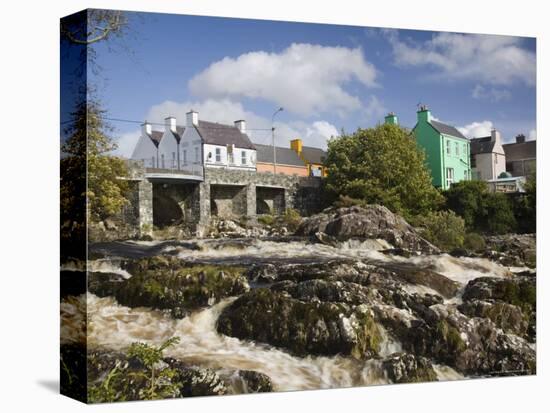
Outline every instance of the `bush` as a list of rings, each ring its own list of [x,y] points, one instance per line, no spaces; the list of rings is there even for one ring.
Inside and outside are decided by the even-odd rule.
[[[270,226],[274,224],[275,220],[276,219],[272,216],[274,215],[265,214],[267,215],[262,215],[257,217],[258,222],[264,225]]]
[[[463,245],[467,250],[477,252],[483,251],[486,247],[485,239],[480,235],[476,233],[470,232],[465,235]]]
[[[300,214],[297,210],[291,208],[287,208],[285,211],[284,215],[282,217],[284,225],[288,228],[289,231],[293,231],[297,230],[300,224],[301,224],[302,218]]]
[[[501,234],[515,231],[517,226],[512,201],[508,195],[501,193],[493,193],[489,191],[485,182],[479,181],[462,181],[452,185],[451,188],[444,193],[447,208],[459,215],[464,219],[466,228],[471,231],[481,231],[496,234]]]
[[[422,230],[422,236],[444,251],[449,251],[462,246],[464,242],[465,230],[464,220],[452,211],[439,211],[437,212],[429,212],[426,216],[418,218],[418,223]]]

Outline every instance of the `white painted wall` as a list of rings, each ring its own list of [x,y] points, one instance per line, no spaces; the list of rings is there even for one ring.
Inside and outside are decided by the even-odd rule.
[[[475,155],[476,159],[476,167],[472,169],[474,177],[486,181],[498,179],[498,177],[501,173],[506,171],[506,159],[502,144],[500,132],[493,129],[491,135],[495,143],[492,153],[488,153]]]
[[[233,160],[232,164],[228,158],[228,147],[220,145],[205,144],[203,145],[204,153],[204,163],[206,167],[235,169],[242,170],[255,170],[256,166],[256,151],[254,150],[242,148],[233,148]],[[220,158],[218,162],[216,155],[216,150],[219,151]],[[243,152],[245,155],[245,163],[242,162]]]
[[[145,167],[156,167],[157,157],[157,148],[151,139],[147,134],[147,131],[151,131],[150,125],[143,125],[141,135],[138,140],[130,159],[139,160],[143,160]]]
[[[202,139],[193,125],[187,125],[183,134],[180,141],[180,157],[181,163],[183,168],[188,167],[194,165],[201,165],[203,156],[202,153]],[[198,153],[198,157],[196,158],[196,153]]]
[[[179,146],[175,137],[170,131],[165,131],[159,145],[159,167],[162,168],[173,169],[177,169],[177,153],[179,149]],[[164,159],[164,165],[163,162],[163,157]]]

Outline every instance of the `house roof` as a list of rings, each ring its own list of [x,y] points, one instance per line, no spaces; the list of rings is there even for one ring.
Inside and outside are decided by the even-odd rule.
[[[150,135],[149,136],[151,140],[152,140],[156,147],[158,147],[163,136],[164,132],[160,131],[152,131]]]
[[[306,146],[302,146],[302,155],[305,160],[309,163],[318,164],[323,164],[327,154],[327,152],[319,148],[312,147]]]
[[[503,147],[505,154],[507,162],[520,160],[531,159],[536,159],[536,140],[532,140],[521,143],[516,143],[504,144]]]
[[[464,139],[467,139],[463,134],[454,127],[440,122],[439,121],[431,120],[430,123],[438,132],[444,134]]]
[[[276,158],[277,164],[291,165],[296,166],[305,167],[305,163],[298,155],[295,151],[289,148],[280,147],[276,147]],[[273,146],[269,145],[255,144],[256,149],[257,153],[256,157],[258,163],[273,163]]]
[[[178,143],[181,141],[181,137],[182,137],[185,130],[185,128],[181,126],[176,126],[176,133],[172,132],[175,137],[175,138]]]
[[[494,152],[494,147],[496,143],[495,141],[491,141],[491,136],[487,136],[489,137],[473,138],[470,141],[470,150],[472,155],[488,153]]]
[[[196,128],[204,143],[218,145],[235,145],[235,147],[247,149],[256,149],[246,134],[241,133],[239,129],[233,125],[228,125],[199,120],[198,125]]]

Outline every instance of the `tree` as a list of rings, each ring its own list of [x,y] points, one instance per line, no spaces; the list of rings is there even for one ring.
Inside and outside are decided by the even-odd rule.
[[[463,218],[459,216],[452,211],[438,211],[434,212],[430,212],[425,216],[418,219],[419,226],[422,230],[422,235],[429,241],[438,247],[445,251],[450,251],[456,248],[462,247],[465,237],[465,227]]]
[[[486,182],[474,180],[475,181],[462,181],[453,184],[444,194],[446,198],[446,207],[463,217],[465,224],[468,229],[475,229],[479,222],[476,222],[480,217],[486,214],[483,210],[484,203],[483,199],[488,193],[488,188]]]
[[[123,179],[128,173],[126,164],[123,159],[108,154],[117,147],[109,135],[112,129],[103,119],[105,112],[97,100],[91,97],[87,101],[79,105],[66,132],[69,137],[61,148],[63,156],[61,163],[61,189],[62,223],[64,214],[66,219],[75,220],[82,223],[87,220],[98,221],[120,212],[123,206],[127,203],[126,194],[128,187],[127,181]],[[84,206],[87,212],[87,217],[82,217]]]
[[[489,192],[486,182],[480,181],[462,181],[452,185],[444,194],[446,198],[446,206],[457,214],[464,218],[466,228],[470,231],[480,231],[492,233],[500,233],[513,232],[516,228],[516,221],[510,197],[502,193],[493,193]]]
[[[126,14],[122,11],[94,9],[89,9],[82,13],[86,13],[86,18],[80,13],[75,14],[62,19],[60,29],[62,39],[77,45],[89,45],[113,37],[119,37],[123,35],[128,26],[128,22]]]
[[[381,204],[409,218],[436,209],[443,201],[443,197],[432,185],[429,171],[426,167],[424,154],[418,149],[415,140],[400,126],[383,124],[374,128],[360,129],[350,135],[345,134],[329,141],[326,163],[328,170],[325,187],[332,201],[340,196],[354,198],[366,203]]]

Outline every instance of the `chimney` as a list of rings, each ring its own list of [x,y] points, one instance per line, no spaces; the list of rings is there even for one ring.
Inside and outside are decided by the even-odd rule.
[[[502,143],[501,142],[501,135],[499,131],[494,128],[491,131],[491,142],[495,142],[498,144]]]
[[[431,113],[427,105],[423,104],[422,104],[417,112],[417,121],[420,122],[422,121],[430,123],[431,121]]]
[[[398,120],[397,116],[394,112],[390,112],[389,114],[385,116],[385,124],[398,125]]]
[[[518,134],[516,137],[516,143],[525,143],[525,135],[521,134]]]
[[[241,133],[245,134],[246,132],[246,121],[244,120],[236,120],[235,122],[234,120],[234,125],[239,129]]]
[[[193,126],[198,126],[198,112],[191,110],[186,115],[186,126],[190,127]]]
[[[152,125],[146,121],[141,125],[142,135],[145,136],[150,136],[152,132]]]
[[[176,121],[175,117],[170,116],[166,118],[165,119],[165,129],[166,131],[170,131],[174,133],[176,133]]]
[[[295,139],[290,141],[290,146],[292,150],[294,150],[299,156],[302,152],[303,146],[303,143],[301,139],[299,138]]]

